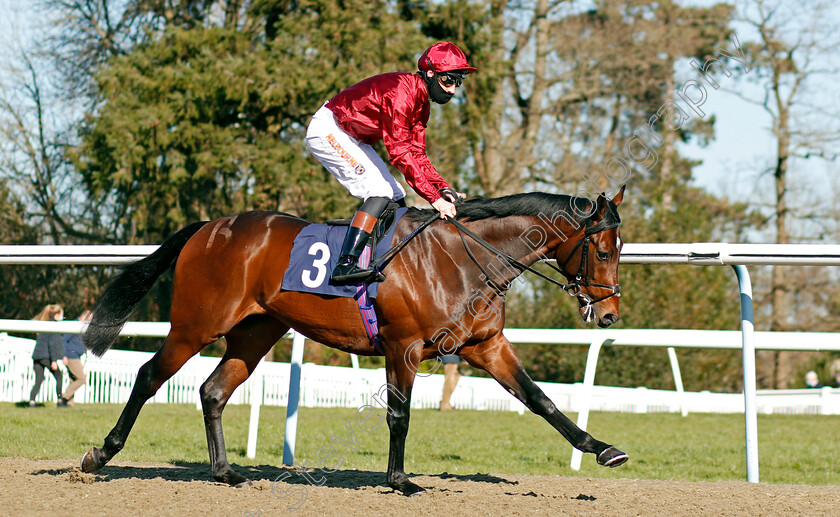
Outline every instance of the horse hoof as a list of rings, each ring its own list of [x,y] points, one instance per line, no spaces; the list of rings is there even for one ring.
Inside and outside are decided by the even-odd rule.
[[[89,451],[84,454],[81,461],[81,468],[82,472],[89,473],[93,473],[99,470],[101,466],[96,458],[97,447],[92,447]]]
[[[627,454],[613,446],[610,446],[599,454],[597,458],[597,461],[599,465],[615,468],[625,463],[630,458]]]
[[[219,473],[215,473],[213,476],[216,481],[237,488],[252,486],[253,483],[246,477],[238,473],[228,466],[228,468]]]
[[[402,482],[393,484],[391,486],[394,490],[400,492],[405,496],[410,497],[425,494],[427,490],[407,480],[403,480]]]

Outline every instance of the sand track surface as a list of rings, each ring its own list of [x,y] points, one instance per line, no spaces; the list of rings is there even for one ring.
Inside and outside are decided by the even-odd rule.
[[[0,514],[12,516],[43,515],[155,515],[183,517],[213,515],[245,516],[322,515],[452,516],[457,517],[531,515],[610,516],[706,516],[817,516],[840,515],[840,486],[817,486],[753,484],[745,482],[697,482],[618,479],[608,480],[577,477],[494,474],[455,475],[414,475],[411,480],[427,489],[425,494],[409,498],[392,492],[381,472],[341,470],[328,475],[323,486],[274,482],[279,478],[293,480],[290,470],[273,466],[235,467],[255,481],[252,487],[236,489],[212,481],[207,464],[170,464],[114,462],[95,474],[83,474],[72,461],[0,458]]]

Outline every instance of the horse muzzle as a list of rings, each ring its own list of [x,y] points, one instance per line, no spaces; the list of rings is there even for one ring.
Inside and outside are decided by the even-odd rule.
[[[603,317],[599,319],[597,323],[600,328],[607,328],[616,323],[620,318],[617,314],[613,313],[606,313]]]
[[[616,323],[620,318],[617,312],[618,307],[616,303],[614,308],[615,312],[608,309],[600,315],[598,310],[604,305],[609,305],[604,302],[614,295],[609,295],[593,301],[585,294],[581,292],[577,292],[574,296],[576,296],[580,304],[579,313],[584,321],[588,323],[595,321],[600,328],[606,328]],[[617,298],[620,295],[617,288],[614,292]]]

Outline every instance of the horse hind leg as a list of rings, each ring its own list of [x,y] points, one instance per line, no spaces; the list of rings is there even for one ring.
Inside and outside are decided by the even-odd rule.
[[[247,486],[252,484],[247,478],[233,470],[227,459],[221,417],[225,406],[236,388],[250,376],[261,359],[269,350],[289,329],[277,320],[266,316],[254,316],[243,321],[226,335],[227,346],[226,353],[217,367],[200,388],[200,395],[204,417],[212,475],[215,480],[237,487]]]
[[[124,446],[127,438],[145,402],[194,355],[208,343],[188,338],[184,332],[174,328],[167,337],[161,347],[149,361],[140,367],[132,392],[115,426],[106,437],[102,448],[93,447],[82,457],[81,468],[83,472],[95,472],[105,466]]]
[[[507,391],[523,402],[528,409],[547,420],[574,447],[584,452],[595,454],[599,465],[613,467],[618,467],[629,459],[628,455],[614,446],[601,442],[580,428],[561,412],[528,375],[522,366],[509,342],[501,334],[496,337],[463,353],[463,357],[472,365],[483,369],[493,376]]]

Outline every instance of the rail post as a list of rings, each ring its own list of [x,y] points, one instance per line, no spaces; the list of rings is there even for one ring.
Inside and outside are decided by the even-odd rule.
[[[583,384],[583,394],[580,411],[578,415],[577,426],[582,430],[586,431],[594,386],[594,381],[598,358],[602,346],[611,344],[614,340],[612,339],[597,339],[590,344],[588,352]],[[570,468],[576,471],[580,470],[582,458],[582,451],[573,447],[570,464]]]
[[[260,409],[263,402],[263,388],[264,382],[262,365],[265,359],[261,358],[250,378],[250,401],[251,405],[250,412],[249,432],[246,453],[248,458],[254,459],[256,455]]]
[[[684,393],[684,388],[678,361],[674,347],[668,347],[667,350],[672,370],[672,374],[674,379],[676,392],[677,391],[680,403],[681,415],[684,417],[688,416],[688,409]]]
[[[753,313],[753,304],[751,282],[747,268],[743,265],[731,265],[736,273],[739,283],[741,307],[742,339],[743,371],[745,406],[745,421],[747,478],[747,482],[759,483],[759,475],[756,390],[755,350]]]
[[[293,340],[291,361],[290,368],[290,384],[288,397],[283,460],[284,465],[292,466],[294,461],[295,442],[297,427],[298,408],[299,404],[301,372],[305,338],[302,334],[295,332]]]

